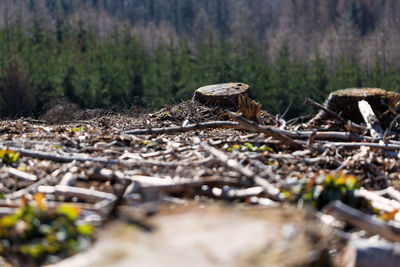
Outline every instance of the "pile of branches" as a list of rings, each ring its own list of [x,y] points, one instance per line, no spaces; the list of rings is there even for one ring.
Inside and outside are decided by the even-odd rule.
[[[56,125],[41,121],[21,120],[0,122],[0,157],[2,161],[0,172],[1,185],[0,216],[14,214],[20,205],[21,197],[26,201],[33,200],[35,194],[42,194],[47,207],[56,208],[70,202],[80,209],[80,220],[99,226],[112,219],[117,218],[134,223],[146,230],[152,230],[146,223],[146,216],[153,213],[160,204],[171,203],[175,205],[193,201],[205,202],[212,201],[244,202],[250,205],[276,206],[286,202],[308,203],[320,210],[321,219],[334,227],[347,238],[350,230],[365,238],[378,235],[389,241],[400,241],[400,230],[397,226],[400,203],[398,155],[400,148],[400,135],[390,129],[382,129],[373,111],[365,100],[360,103],[360,110],[366,122],[357,124],[343,118],[312,100],[306,102],[328,113],[328,119],[320,126],[301,123],[289,123],[278,117],[270,124],[248,120],[240,114],[206,107],[194,102],[166,108],[153,114],[142,114],[135,116],[114,115]],[[209,120],[204,120],[199,114],[207,114]]]

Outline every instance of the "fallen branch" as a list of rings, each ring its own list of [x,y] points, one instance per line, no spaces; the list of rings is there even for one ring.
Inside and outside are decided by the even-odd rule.
[[[355,192],[356,196],[365,198],[366,199],[372,202],[377,202],[387,206],[391,207],[391,209],[395,209],[400,210],[400,202],[396,200],[386,198],[374,193],[367,190],[363,188],[361,188]]]
[[[98,201],[105,200],[114,201],[116,198],[116,196],[112,194],[100,191],[95,190],[76,187],[59,185],[55,185],[57,186],[39,186],[37,191],[44,194],[52,194],[59,195],[63,196],[67,198],[71,197],[75,197],[88,201]]]
[[[375,143],[352,142],[328,142],[330,143],[325,143],[323,146],[328,148],[333,146],[338,147],[354,148],[358,148],[362,146],[370,147],[372,148],[386,150],[400,150],[400,145],[387,144]]]
[[[353,133],[342,132],[330,131],[323,132],[307,131],[294,131],[286,130],[278,128],[261,125],[247,121],[247,125],[245,127],[243,118],[233,113],[230,114],[236,119],[237,117],[240,121],[242,128],[240,129],[245,129],[251,131],[262,132],[270,135],[271,131],[275,134],[288,137],[292,139],[309,139],[312,135],[315,140],[335,140],[356,141],[372,141],[372,137],[366,137]],[[302,142],[297,144],[306,145]]]
[[[124,179],[126,179],[134,182],[138,182],[140,185],[145,186],[150,186],[148,187],[155,186],[166,186],[174,184],[172,183],[174,182],[170,179],[163,178],[157,177],[148,176],[136,175],[131,176],[125,175]]]
[[[372,140],[378,140],[380,145],[385,145],[384,139],[384,135],[378,119],[374,113],[371,107],[367,101],[363,100],[358,102],[358,106],[363,118],[366,123],[368,129],[369,129],[371,137],[374,139]],[[398,157],[397,153],[394,151],[390,150],[388,151],[384,151],[383,155],[390,157]]]
[[[261,195],[265,191],[264,187],[260,186],[255,186],[257,187],[253,187],[242,189],[232,188],[228,188],[222,192],[222,197],[230,200],[243,199],[247,199],[251,197],[256,197]]]
[[[275,207],[279,206],[279,203],[271,200],[267,198],[255,197],[251,197],[250,199],[250,203],[255,204],[266,207]]]
[[[7,173],[12,176],[22,180],[33,182],[37,181],[38,179],[36,175],[30,174],[19,170],[11,167],[7,167],[9,168],[6,168]]]
[[[88,161],[101,163],[106,164],[116,164],[121,162],[119,160],[103,158],[98,158],[90,157],[79,155],[61,155],[53,153],[27,149],[14,147],[8,147],[5,149],[7,149],[20,153],[21,156],[26,156],[34,158],[49,160],[65,163],[74,161],[81,162],[86,162]]]
[[[323,132],[305,131],[291,131],[279,129],[276,130],[282,133],[283,133],[292,138],[299,139],[309,139],[311,135],[315,133],[314,138],[316,140],[333,140],[354,141],[367,141],[371,143],[372,139],[371,137],[363,136],[353,133],[344,132],[330,131]]]
[[[188,190],[196,190],[200,189],[204,186],[216,187],[231,186],[236,186],[241,185],[235,182],[233,182],[225,181],[221,179],[217,180],[201,181],[181,182],[180,182],[172,184],[158,185],[150,186],[140,186],[138,192],[143,193],[155,192],[164,193],[171,193],[175,194],[182,193],[187,193]]]
[[[385,190],[387,190],[387,194],[391,197],[400,202],[400,192],[398,191],[393,187],[389,187]],[[400,210],[400,207],[399,208]]]
[[[239,127],[239,124],[237,122],[227,121],[212,121],[210,122],[198,123],[196,124],[185,126],[170,127],[160,128],[136,129],[123,132],[123,134],[136,135],[160,134],[164,134],[180,132],[186,132],[196,130],[208,129],[217,128],[229,128],[234,129]]]
[[[14,140],[4,141],[3,140],[2,145],[9,146],[17,146],[22,144],[23,145],[27,144],[30,145],[50,146],[60,147],[64,145],[60,142],[42,141],[37,140],[21,139],[12,139]]]
[[[372,234],[377,234],[390,241],[395,242],[400,242],[400,237],[399,233],[400,229],[395,229],[387,224],[373,217],[351,207],[346,205],[339,201],[335,201],[330,203],[325,207],[323,211],[328,214],[331,215],[337,219],[342,220],[353,225],[365,230]]]

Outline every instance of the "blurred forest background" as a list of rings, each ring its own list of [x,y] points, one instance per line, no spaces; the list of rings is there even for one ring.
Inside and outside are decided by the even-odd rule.
[[[33,116],[42,113],[50,99],[63,97],[85,108],[128,108],[132,105],[155,108],[189,99],[196,88],[209,84],[231,81],[239,81],[250,84],[254,95],[270,113],[282,113],[292,103],[288,116],[292,117],[310,112],[309,108],[302,104],[305,96],[321,101],[332,90],[351,87],[378,87],[397,91],[400,85],[400,1],[395,0],[144,0],[0,0],[0,115],[13,117],[18,115]]]

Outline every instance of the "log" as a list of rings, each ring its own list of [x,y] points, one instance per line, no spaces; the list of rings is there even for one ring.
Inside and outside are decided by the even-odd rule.
[[[238,99],[239,95],[246,95],[251,97],[249,85],[243,83],[233,82],[229,82],[231,83],[226,83],[210,85],[198,88],[194,93],[193,100],[197,101],[203,104],[213,106],[217,106],[223,108],[233,109],[238,110]]]

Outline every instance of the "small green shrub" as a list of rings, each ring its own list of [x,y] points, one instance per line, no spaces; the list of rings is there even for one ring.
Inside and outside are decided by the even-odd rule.
[[[92,240],[93,230],[91,225],[78,222],[80,210],[72,205],[62,205],[54,210],[46,207],[43,201],[44,196],[41,194],[34,195],[35,203],[30,205],[27,201],[13,214],[5,216],[0,219],[0,255],[7,259],[13,264],[21,265],[26,264],[34,266],[38,266],[47,263],[54,262],[88,248]]]
[[[235,144],[231,147],[228,147],[227,150],[228,152],[235,151],[246,151],[259,152],[263,152],[267,151],[270,152],[274,152],[274,151],[271,147],[265,146],[267,145],[256,146],[250,143],[247,142],[242,145]]]
[[[16,166],[19,160],[20,153],[19,155],[19,153],[12,150],[5,149],[1,149],[3,150],[0,150],[0,158],[3,163],[3,164],[8,165]]]
[[[334,174],[327,174],[321,173],[310,179],[301,180],[297,185],[292,188],[290,192],[286,192],[288,198],[293,201],[303,200],[304,202],[309,203],[319,209],[321,209],[331,201],[339,200],[346,204],[355,208],[360,208],[365,207],[366,201],[356,196],[355,192],[359,187],[357,183],[357,179],[352,175],[346,175],[341,172]]]

